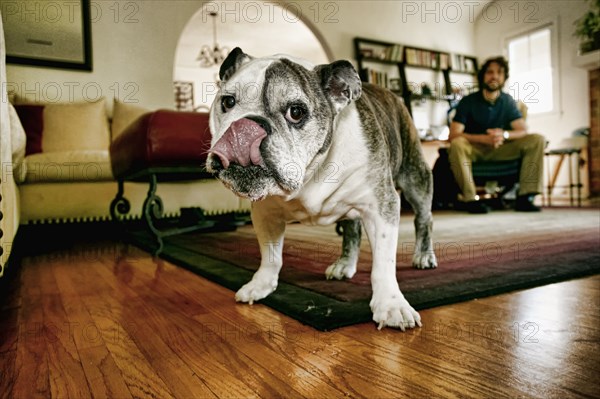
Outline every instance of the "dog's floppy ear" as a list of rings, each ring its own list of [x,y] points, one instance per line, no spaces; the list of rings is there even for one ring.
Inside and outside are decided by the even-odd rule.
[[[328,96],[336,111],[339,112],[352,101],[358,100],[362,92],[362,83],[356,71],[351,63],[344,60],[340,60],[332,63],[315,67],[315,72],[320,76],[322,88]]]
[[[250,61],[254,58],[244,53],[240,47],[236,47],[229,53],[227,57],[223,62],[220,68],[219,72],[219,76],[222,82],[226,81],[244,64]]]

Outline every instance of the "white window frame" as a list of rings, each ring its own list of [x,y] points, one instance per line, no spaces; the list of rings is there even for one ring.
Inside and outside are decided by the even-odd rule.
[[[502,40],[502,46],[504,55],[508,60],[508,47],[510,41],[530,34],[546,28],[550,30],[552,74],[553,94],[553,103],[551,111],[529,114],[528,117],[550,116],[551,115],[562,114],[562,104],[560,74],[559,72],[560,68],[559,19],[551,19],[549,20],[541,21],[534,26],[529,26],[522,29],[512,31],[506,34]],[[511,95],[510,87],[512,83],[509,76],[509,80],[506,84],[504,89]]]

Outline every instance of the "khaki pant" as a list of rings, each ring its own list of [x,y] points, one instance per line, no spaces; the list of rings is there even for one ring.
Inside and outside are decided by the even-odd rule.
[[[457,138],[452,141],[449,150],[449,157],[451,169],[462,193],[464,201],[472,201],[476,199],[476,190],[472,174],[471,164],[475,161],[496,161],[522,159],[519,181],[519,195],[543,193],[543,162],[545,143],[545,138],[538,134],[530,134],[520,139],[508,141],[496,149],[478,144],[472,144],[464,137]]]

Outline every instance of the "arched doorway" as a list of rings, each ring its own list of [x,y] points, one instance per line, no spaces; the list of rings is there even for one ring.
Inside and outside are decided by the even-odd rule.
[[[174,81],[176,97],[176,108],[182,110],[208,110],[217,91],[217,85],[219,65],[201,68],[197,58],[201,48],[204,44],[213,45],[213,22],[209,14],[216,11],[217,15],[215,19],[218,45],[232,49],[240,46],[246,53],[257,57],[283,53],[306,59],[315,63],[327,63],[332,61],[332,53],[328,45],[312,24],[296,12],[296,8],[274,3],[256,2],[235,2],[230,3],[220,2],[211,2],[202,6],[190,19],[181,33],[175,53],[174,68]]]

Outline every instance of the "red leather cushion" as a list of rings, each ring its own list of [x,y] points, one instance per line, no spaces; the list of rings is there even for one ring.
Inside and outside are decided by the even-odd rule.
[[[164,110],[160,110],[143,115],[125,129],[110,145],[111,164],[114,176],[119,177],[135,171],[150,167],[198,165],[203,166],[206,161],[211,139],[207,113],[183,112]]]
[[[28,155],[42,152],[42,139],[44,123],[43,118],[44,105],[14,105],[15,109],[26,133],[26,155]]]

